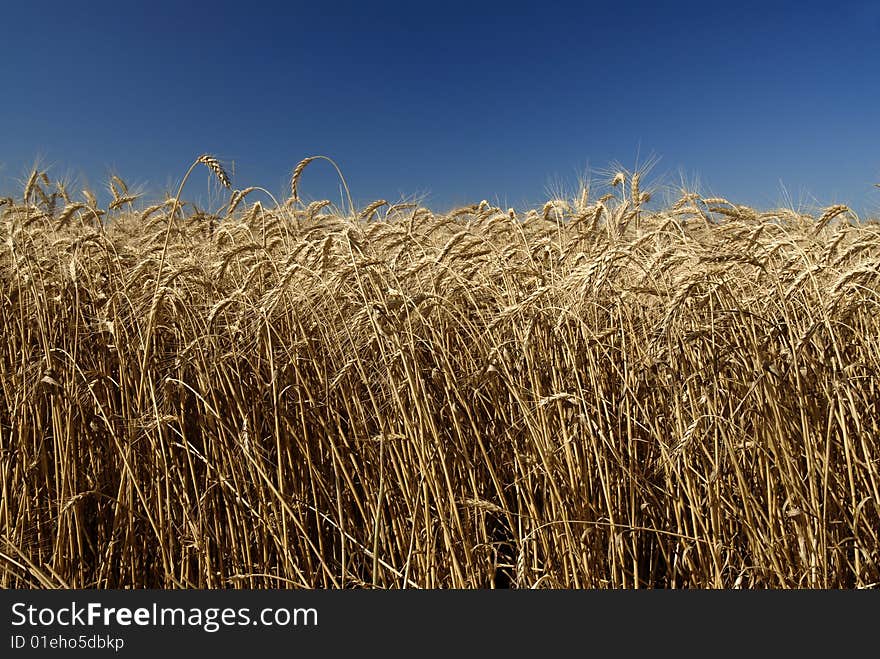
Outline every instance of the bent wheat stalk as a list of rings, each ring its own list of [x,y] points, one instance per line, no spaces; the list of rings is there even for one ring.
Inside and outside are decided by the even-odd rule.
[[[344,188],[349,206],[349,212],[354,215],[355,209],[349,189],[341,170],[334,160],[326,156],[320,155],[308,157],[299,162],[295,168],[291,177],[291,198],[294,203],[299,202],[298,187],[300,179],[306,167],[312,162],[319,159],[329,162],[335,169],[339,177]]]

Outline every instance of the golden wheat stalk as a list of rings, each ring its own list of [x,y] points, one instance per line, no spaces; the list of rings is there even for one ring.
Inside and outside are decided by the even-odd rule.
[[[291,178],[291,196],[295,203],[299,201],[298,189],[299,181],[305,168],[312,162],[318,158],[318,156],[312,156],[305,158],[298,163],[294,169]]]
[[[126,204],[130,204],[137,200],[140,195],[128,195],[116,198],[108,207],[109,210],[115,210],[121,207]]]
[[[361,211],[360,215],[361,219],[370,220],[376,211],[383,206],[388,204],[387,200],[381,199],[370,204]]]
[[[850,210],[847,205],[839,204],[827,208],[817,221],[816,226],[814,230],[814,234],[818,234],[832,219]]]
[[[346,194],[346,199],[349,205],[349,213],[355,215],[355,209],[349,188],[340,168],[332,158],[322,155],[308,157],[299,162],[295,168],[291,177],[291,202],[296,203],[300,201],[298,191],[299,181],[305,168],[312,162],[318,159],[325,160],[333,166],[339,177],[343,188]]]
[[[204,154],[198,158],[198,162],[206,165],[215,175],[221,184],[227,189],[231,187],[231,181],[229,176],[218,159],[208,154]]]

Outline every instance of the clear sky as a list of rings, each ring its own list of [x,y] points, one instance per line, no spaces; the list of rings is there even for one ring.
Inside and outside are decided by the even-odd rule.
[[[880,108],[880,3],[851,1],[770,3],[510,2],[322,2],[70,2],[4,2],[0,42],[0,194],[20,193],[18,182],[38,157],[54,176],[72,176],[99,189],[113,172],[157,195],[180,178],[195,157],[209,151],[234,168],[234,186],[260,185],[281,193],[295,164],[306,155],[323,154],[337,160],[357,200],[423,195],[437,209],[486,199],[515,207],[545,201],[550,190],[572,190],[585,170],[597,181],[617,162],[629,169],[657,159],[649,181],[700,183],[700,190],[757,206],[848,203],[863,213],[880,214]],[[333,169],[319,161],[307,169],[301,184],[304,197],[340,199]],[[208,174],[202,171],[184,196],[208,194]]]

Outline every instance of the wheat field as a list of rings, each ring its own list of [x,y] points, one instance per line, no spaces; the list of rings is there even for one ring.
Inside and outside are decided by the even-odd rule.
[[[182,200],[186,176],[176,196],[149,207],[116,176],[108,184],[114,200],[102,209],[90,192],[74,194],[36,169],[19,196],[0,199],[0,484],[0,587],[18,588],[868,588],[880,584],[880,226],[841,205],[808,213],[783,209],[767,212],[690,192],[658,205],[636,173],[620,172],[600,197],[586,188],[525,213],[481,203],[440,214],[414,203],[354,205],[300,200],[314,157],[296,167],[287,200],[276,202],[258,188],[225,191],[223,207],[210,213]],[[221,162],[204,155],[190,169],[206,167],[223,187],[232,185]]]

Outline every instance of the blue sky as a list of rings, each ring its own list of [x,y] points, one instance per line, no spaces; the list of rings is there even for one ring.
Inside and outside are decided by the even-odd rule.
[[[357,201],[423,195],[437,209],[486,199],[515,207],[544,202],[550,190],[572,190],[585,170],[598,182],[616,162],[629,169],[657,159],[649,179],[672,186],[684,180],[706,192],[757,206],[848,203],[864,214],[880,214],[880,108],[880,4],[875,2],[709,3],[398,2],[213,2],[6,3],[0,50],[0,194],[20,193],[18,182],[38,157],[55,176],[75,177],[82,183],[101,189],[112,172],[156,196],[179,180],[194,158],[207,151],[235,168],[234,186],[260,185],[275,193],[284,191],[292,169],[305,155],[324,154],[337,160]],[[334,172],[326,163],[317,162],[302,177],[304,197],[340,199]],[[193,179],[184,196],[213,195],[204,172]]]

